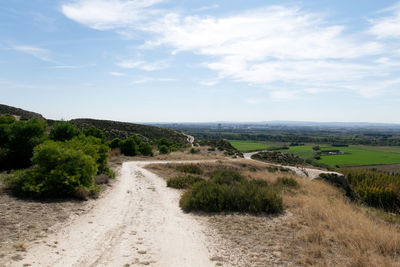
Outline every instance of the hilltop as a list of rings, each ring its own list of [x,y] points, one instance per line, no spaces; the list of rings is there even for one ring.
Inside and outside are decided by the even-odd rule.
[[[126,138],[134,134],[140,135],[148,139],[157,139],[164,138],[172,142],[187,143],[187,136],[180,132],[175,130],[162,128],[160,127],[123,122],[106,120],[101,120],[85,118],[75,119],[69,121],[81,129],[93,126],[102,130],[108,139],[119,138]],[[23,120],[28,120],[33,118],[37,118],[45,120],[50,124],[54,123],[56,121],[47,119],[43,116],[41,114],[6,105],[0,104],[0,115],[11,115]]]
[[[10,115],[15,116],[22,120],[28,120],[33,118],[37,118],[44,119],[44,117],[40,114],[34,112],[28,111],[18,108],[2,104],[0,104],[0,115]]]

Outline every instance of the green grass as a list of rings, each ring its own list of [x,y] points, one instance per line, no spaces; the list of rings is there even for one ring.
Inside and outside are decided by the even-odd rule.
[[[272,146],[265,143],[258,142],[252,141],[234,140],[229,140],[229,141],[233,147],[242,152],[244,152],[262,150],[272,147]]]
[[[349,166],[377,165],[382,164],[395,164],[400,163],[400,147],[362,146],[337,147],[327,146],[320,146],[321,150],[339,150],[349,154],[339,155],[322,155],[320,162],[327,165],[334,166],[338,165],[342,167]],[[312,158],[315,152],[312,149],[313,145],[308,145],[304,146],[296,146],[292,147],[288,150],[284,150],[281,152],[291,153],[305,159]]]
[[[389,147],[387,148],[382,147],[362,146],[351,146],[347,147],[336,148],[332,147],[322,148],[323,150],[328,149],[338,149],[346,153],[350,153],[351,154],[337,155],[330,155],[322,156],[320,162],[329,165],[349,166],[368,165],[393,164],[400,163],[400,148]]]

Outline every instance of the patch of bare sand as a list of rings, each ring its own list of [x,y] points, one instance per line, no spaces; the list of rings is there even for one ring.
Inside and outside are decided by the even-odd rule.
[[[5,190],[3,185],[0,185],[0,266],[6,266],[5,263],[11,261],[19,261],[25,256],[29,243],[35,243],[58,230],[58,226],[90,210],[94,203],[93,199],[85,202],[71,200],[47,202],[43,202],[30,200],[23,200],[13,197],[10,193]]]

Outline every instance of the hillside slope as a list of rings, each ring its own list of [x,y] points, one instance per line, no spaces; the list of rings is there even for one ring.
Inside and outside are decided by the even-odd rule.
[[[177,142],[184,144],[188,143],[188,137],[182,133],[174,130],[151,126],[124,122],[90,119],[86,118],[84,119],[74,119],[70,121],[73,124],[82,129],[92,126],[96,127],[102,130],[108,139],[119,138],[126,138],[134,134],[137,134],[145,137],[149,139],[156,139],[165,138],[170,141]],[[22,120],[28,120],[32,118],[38,118],[46,120],[41,114],[2,104],[0,104],[0,115],[12,115],[17,117]],[[46,119],[50,126],[57,121]]]
[[[40,114],[34,112],[28,111],[18,108],[2,104],[0,104],[0,115],[11,115],[19,117],[22,120],[28,120],[32,118],[37,118],[44,119],[44,117]]]
[[[165,138],[171,141],[182,143],[188,143],[187,137],[183,134],[174,130],[151,126],[131,123],[114,121],[104,120],[89,119],[85,118],[86,119],[74,119],[69,122],[75,125],[80,129],[87,128],[93,126],[102,130],[107,137],[111,139],[116,138],[125,138],[130,136],[134,134],[138,134],[151,139],[156,139]]]

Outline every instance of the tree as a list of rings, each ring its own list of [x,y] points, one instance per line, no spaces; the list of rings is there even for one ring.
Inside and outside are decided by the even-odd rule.
[[[15,193],[25,196],[34,197],[65,197],[74,196],[77,191],[81,189],[89,191],[94,187],[94,176],[97,171],[95,160],[91,156],[87,155],[82,151],[66,146],[65,143],[51,141],[48,141],[36,147],[32,158],[33,168],[26,170],[15,172],[8,177],[8,183]]]
[[[141,142],[139,146],[139,150],[142,155],[149,156],[153,156],[153,149],[151,145],[149,143],[145,142]]]
[[[120,145],[121,153],[127,156],[136,156],[139,152],[139,147],[137,143],[135,141],[133,137],[129,137],[121,142]]]
[[[60,122],[56,122],[52,127],[49,136],[49,138],[55,141],[64,141],[72,139],[74,137],[79,135],[80,133],[79,129],[75,126],[68,122],[62,121]]]
[[[44,121],[34,118],[26,122],[22,121],[15,121],[9,124],[0,124],[0,133],[1,137],[0,150],[0,169],[5,169],[9,170],[12,169],[25,168],[30,166],[30,159],[32,156],[34,147],[42,143],[46,138],[46,134],[47,125]]]
[[[93,126],[90,127],[85,129],[84,128],[83,133],[87,136],[92,136],[98,138],[102,140],[105,140],[105,134],[99,129]]]
[[[159,150],[161,154],[168,154],[170,152],[168,146],[164,145],[160,145],[162,146],[159,146]]]

